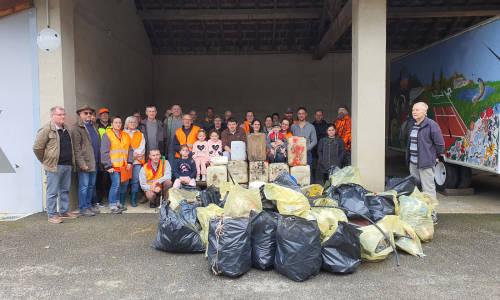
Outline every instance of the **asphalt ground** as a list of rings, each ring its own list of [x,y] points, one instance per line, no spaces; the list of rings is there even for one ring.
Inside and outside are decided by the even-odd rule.
[[[150,247],[157,234],[157,214],[100,215],[89,218],[83,217],[60,224],[49,224],[45,215],[40,213],[17,221],[0,223],[0,299],[21,299],[72,299],[77,298],[100,299],[158,299],[199,298],[203,299],[278,298],[301,299],[350,298],[365,299],[369,298],[418,299],[427,298],[452,299],[500,299],[500,215],[441,214],[433,242],[422,244],[426,258],[418,258],[401,253],[401,266],[396,267],[394,254],[380,263],[363,263],[353,275],[335,275],[324,272],[312,279],[301,283],[294,282],[274,271],[262,271],[254,269],[237,279],[214,276],[209,270],[207,261],[203,254],[174,254],[158,251]]]

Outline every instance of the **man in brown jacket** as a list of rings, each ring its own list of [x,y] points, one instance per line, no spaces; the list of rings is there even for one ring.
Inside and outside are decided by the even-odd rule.
[[[50,113],[51,121],[46,124],[38,131],[33,148],[34,153],[39,161],[41,162],[46,174],[47,181],[46,194],[46,206],[49,223],[62,223],[62,218],[75,219],[77,216],[69,212],[69,191],[71,184],[71,174],[74,161],[73,147],[70,135],[64,123],[66,114],[64,108],[57,106],[50,109]],[[57,199],[59,196],[59,215],[57,212]]]
[[[92,122],[92,114],[96,111],[86,104],[76,111],[79,116],[77,123],[73,127],[71,131],[71,136],[74,150],[76,167],[78,174],[78,196],[80,216],[93,216],[101,212],[97,206],[92,204],[92,199],[94,194],[100,153],[100,136],[98,132],[96,124]]]
[[[223,155],[231,159],[231,141],[243,141],[246,145],[247,139],[246,134],[244,130],[238,127],[237,121],[231,117],[227,122],[227,126],[228,128],[223,131],[221,135],[222,146],[224,150]]]

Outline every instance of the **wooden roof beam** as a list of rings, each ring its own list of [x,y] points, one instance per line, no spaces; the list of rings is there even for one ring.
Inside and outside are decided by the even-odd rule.
[[[462,17],[483,17],[500,15],[500,5],[471,5],[467,6],[454,6],[432,7],[394,7],[388,8],[387,14],[387,18],[393,19],[410,18],[439,18]]]
[[[344,6],[338,14],[336,18],[332,20],[330,26],[322,38],[315,50],[313,54],[313,59],[322,59],[333,46],[336,42],[351,25],[352,23],[352,0],[349,0]]]

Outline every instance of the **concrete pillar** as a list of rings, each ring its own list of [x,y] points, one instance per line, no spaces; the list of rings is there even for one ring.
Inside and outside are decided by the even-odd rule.
[[[386,50],[386,0],[353,0],[352,21],[352,164],[360,169],[362,182],[367,189],[379,192],[384,190],[385,168],[385,114]]]
[[[49,0],[49,13],[50,27],[60,33],[62,42],[61,46],[58,50],[49,53],[38,49],[40,94],[40,119],[42,124],[46,123],[49,119],[49,109],[56,105],[64,107],[67,112],[67,124],[72,125],[76,119],[76,113],[75,64],[73,12],[73,0]],[[36,11],[38,32],[47,27],[46,8],[46,0],[34,0]]]
[[[46,52],[38,49],[40,102],[40,118],[41,126],[50,120],[49,109],[54,106],[61,106],[65,108],[66,112],[66,124],[69,128],[76,122],[76,99],[75,76],[74,26],[73,21],[74,4],[73,0],[49,0],[49,13],[50,27],[58,32],[61,37],[61,47],[53,52]],[[35,0],[34,3],[36,9],[37,25],[38,32],[47,27],[46,6],[46,0]],[[70,209],[78,208],[77,185],[76,174],[73,174],[70,195]],[[46,181],[45,174],[43,174],[43,207],[45,210],[46,190]]]

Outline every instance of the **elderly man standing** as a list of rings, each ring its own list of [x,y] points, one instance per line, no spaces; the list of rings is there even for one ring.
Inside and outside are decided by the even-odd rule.
[[[437,123],[427,117],[428,104],[422,102],[418,102],[413,105],[412,113],[413,119],[410,123],[409,130],[409,137],[406,152],[406,160],[409,165],[410,174],[421,180],[422,190],[436,199],[436,192],[434,179],[435,173],[435,166],[444,150],[445,144],[441,129]],[[437,214],[435,210],[433,213],[433,220],[436,225],[437,222]]]
[[[182,118],[183,116],[181,106],[176,104],[171,107],[171,112],[165,120],[164,125],[166,144],[168,147],[167,154],[168,152],[168,161],[173,162],[175,153],[174,148],[175,133],[178,129],[182,127]]]
[[[338,114],[337,118],[334,123],[337,129],[337,136],[343,139],[344,143],[345,151],[343,166],[351,165],[351,119],[348,111],[346,106],[340,106],[338,109]]]
[[[182,122],[183,126],[175,131],[175,135],[173,148],[175,153],[175,158],[181,158],[180,153],[181,145],[186,144],[191,152],[193,145],[197,140],[197,135],[200,128],[199,126],[193,124],[192,120],[191,115],[183,115]]]
[[[147,200],[149,200],[151,209],[160,205],[159,197],[162,192],[163,194],[163,198],[168,200],[168,190],[172,187],[171,174],[171,168],[169,162],[161,159],[161,155],[159,149],[152,149],[149,153],[149,159],[143,166],[139,174],[139,181],[142,189],[145,193]]]
[[[98,167],[100,154],[100,136],[97,131],[96,126],[92,121],[92,114],[95,110],[87,105],[85,105],[76,111],[79,116],[78,122],[72,127],[71,136],[73,143],[76,167],[78,174],[78,194],[80,215],[85,216],[94,216],[100,212],[98,206],[92,206],[92,198],[94,194]]]
[[[312,163],[312,149],[316,146],[317,142],[317,138],[315,128],[313,125],[306,120],[307,116],[307,110],[303,107],[299,107],[297,111],[297,115],[298,121],[297,123],[292,125],[291,129],[293,136],[301,136],[306,139],[307,155],[307,162],[310,167],[311,175],[311,183],[315,183]]]
[[[69,212],[69,192],[71,184],[71,174],[74,163],[74,157],[72,141],[70,134],[64,124],[66,114],[64,108],[57,106],[50,109],[50,113],[51,121],[46,124],[38,131],[33,148],[34,153],[39,161],[41,162],[47,178],[46,195],[46,207],[49,223],[63,223],[62,218],[74,219],[78,216]],[[57,212],[57,198],[59,198],[59,215]]]
[[[138,128],[143,134],[146,142],[146,153],[148,153],[150,149],[159,149],[163,156],[165,150],[164,143],[163,123],[156,119],[157,111],[156,107],[151,105],[146,107],[146,113],[147,119],[143,120],[140,124]]]

